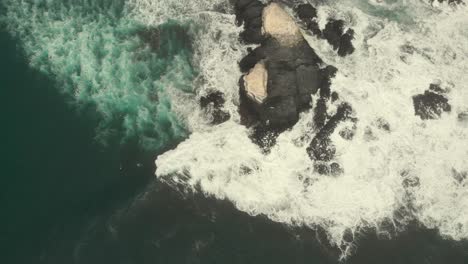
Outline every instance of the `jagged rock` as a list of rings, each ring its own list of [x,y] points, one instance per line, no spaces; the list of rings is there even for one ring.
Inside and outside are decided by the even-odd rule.
[[[350,105],[346,103],[342,103],[338,108],[336,114],[332,116],[319,132],[317,135],[319,137],[327,137],[331,135],[334,131],[340,122],[341,122],[351,118],[350,117],[353,111]]]
[[[214,125],[220,124],[225,122],[230,119],[230,115],[229,113],[224,111],[220,109],[214,109],[212,112],[212,118],[211,123]]]
[[[200,99],[200,105],[202,108],[206,108],[207,106],[211,104],[215,107],[218,108],[223,106],[225,102],[224,95],[222,92],[218,91],[214,91],[205,96],[202,96]]]
[[[263,61],[261,61],[254,66],[247,75],[244,76],[244,85],[247,96],[251,99],[260,104],[264,101],[269,94],[267,90],[268,72]]]
[[[200,97],[200,105],[211,118],[211,123],[216,125],[222,123],[230,119],[230,114],[221,109],[224,105],[225,101],[223,92],[218,91],[214,91],[205,96]]]
[[[244,31],[240,34],[240,38],[246,43],[257,44],[261,43],[264,39],[262,32],[262,16],[264,7],[265,7],[263,3],[257,0],[233,0],[236,13],[237,22],[239,26],[244,24]]]
[[[314,124],[317,129],[321,129],[325,124],[327,117],[328,119],[327,108],[327,102],[330,98],[331,94],[330,85],[331,87],[331,80],[335,75],[337,71],[336,67],[330,65],[320,70],[320,77],[321,75],[320,84],[320,96],[317,100],[315,109],[314,118]]]
[[[261,32],[261,28],[248,28],[240,34],[240,37],[244,42],[252,44],[260,44],[264,39],[264,38]]]
[[[297,6],[295,10],[298,15],[299,18],[304,21],[308,20],[312,20],[316,18],[317,18],[317,10],[312,5],[308,4],[301,4]]]
[[[275,39],[283,46],[293,46],[302,41],[303,41],[303,37],[298,26],[297,26],[295,22],[283,8],[278,4],[273,2],[267,6],[264,10],[262,18],[263,18],[263,33],[270,36]]]
[[[338,99],[339,101],[339,94],[336,92],[332,92],[331,95],[331,102],[333,103],[337,101]]]
[[[304,22],[306,26],[314,35],[321,36],[321,31],[318,24],[316,20],[317,16],[317,11],[312,5],[308,4],[299,4],[295,9],[295,11],[299,18]]]
[[[316,129],[321,129],[325,124],[326,120],[328,117],[327,110],[326,99],[324,98],[319,98],[316,103],[313,120]]]
[[[352,41],[354,37],[354,32],[351,28],[344,32],[344,20],[339,20],[331,19],[327,24],[324,29],[322,33],[322,37],[326,39],[330,45],[332,45],[333,49],[338,51],[338,55],[345,56],[354,52],[354,46],[352,45]]]
[[[351,107],[345,103],[339,105],[336,114],[330,117],[327,112],[327,105],[331,98],[332,103],[338,101],[338,93],[331,93],[331,79],[335,76],[337,69],[330,65],[326,65],[304,39],[299,28],[291,17],[282,9],[280,4],[272,3],[263,9],[262,20],[263,39],[260,46],[252,50],[239,62],[240,70],[247,74],[239,81],[240,91],[240,112],[242,124],[254,127],[252,135],[253,140],[267,151],[276,142],[276,138],[280,133],[294,125],[298,120],[300,112],[311,107],[311,95],[319,93],[314,118],[315,128],[318,132],[312,140],[307,150],[312,160],[323,162],[327,162],[333,159],[336,150],[329,137],[340,122],[349,119],[352,111]],[[244,19],[249,14],[258,14],[253,11],[248,13],[248,8],[260,6],[252,1],[239,1],[237,3],[237,13],[244,25],[244,34],[254,34],[248,31],[259,26],[259,20],[254,18]],[[316,23],[316,10],[311,6],[304,5],[295,10],[302,20],[307,20],[308,27]],[[326,164],[322,164],[326,173],[338,174],[339,166]],[[341,32],[337,41],[346,40],[345,33]],[[344,45],[338,44],[338,50]]]
[[[261,52],[267,57],[269,61],[274,62],[282,63],[288,65],[292,70],[303,64],[312,65],[318,65],[322,63],[322,61],[315,52],[308,44],[304,39],[298,43],[291,47],[283,46],[277,40],[270,38],[263,43]]]
[[[432,90],[428,90],[421,94],[413,96],[413,103],[415,111],[415,115],[418,115],[423,120],[439,118],[443,112],[451,112],[451,106],[448,102],[448,99],[444,95],[437,93],[433,92]]]
[[[434,83],[430,84],[429,89],[430,91],[441,94],[446,93],[446,90],[443,89],[439,86],[441,85],[436,84],[432,84]]]
[[[338,69],[333,66],[329,65],[322,69],[321,72],[321,81],[320,96],[328,100],[330,98],[331,94],[331,88],[330,90],[331,83],[331,79],[335,76]]]
[[[346,103],[342,103],[338,108],[336,114],[331,117],[328,121],[319,131],[313,139],[310,144],[306,150],[309,156],[313,160],[324,161],[328,161],[332,160],[335,154],[336,150],[334,145],[330,138],[330,136],[334,131],[340,122],[350,119],[350,115],[352,114],[352,109],[350,105]]]
[[[239,63],[239,66],[242,72],[247,72],[255,66],[260,60],[264,59],[266,55],[265,54],[264,50],[261,45],[260,47],[255,48],[254,50],[250,49],[248,55],[243,58]]]

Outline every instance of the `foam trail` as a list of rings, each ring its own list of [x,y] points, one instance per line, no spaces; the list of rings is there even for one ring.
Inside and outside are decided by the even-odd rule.
[[[190,131],[210,130],[209,117],[205,116],[196,103],[199,97],[211,91],[218,90],[224,93],[226,101],[225,109],[230,113],[233,121],[239,121],[237,109],[239,99],[237,85],[240,74],[238,62],[246,53],[246,47],[239,42],[238,37],[241,29],[235,25],[235,19],[228,1],[220,0],[181,1],[177,0],[165,1],[131,0],[128,5],[132,7],[132,17],[144,24],[155,26],[167,20],[176,18],[180,21],[189,21],[195,25],[196,30],[192,31],[194,54],[192,62],[199,73],[193,84],[197,97],[186,100],[173,93],[171,99],[174,104],[174,109],[184,121]]]
[[[331,87],[353,106],[359,119],[354,139],[348,142],[335,133],[332,137],[337,146],[337,161],[344,167],[344,174],[338,177],[327,177],[316,174],[305,150],[314,133],[312,129],[312,111],[303,114],[294,128],[282,134],[270,154],[264,155],[261,150],[248,139],[249,131],[234,121],[208,129],[194,128],[192,135],[176,149],[165,153],[156,160],[158,177],[164,181],[194,189],[197,185],[208,195],[229,199],[241,210],[253,215],[264,214],[273,220],[286,223],[322,227],[327,231],[330,241],[343,250],[343,257],[350,253],[353,246],[346,237],[364,228],[375,228],[380,232],[385,232],[389,222],[398,230],[409,220],[416,219],[428,227],[437,227],[442,235],[458,240],[468,238],[468,216],[465,209],[468,204],[468,189],[465,174],[468,170],[468,130],[458,115],[468,110],[468,78],[466,74],[468,67],[468,31],[467,7],[434,7],[422,1],[399,1],[397,16],[389,17],[389,11],[397,7],[389,1],[380,2],[370,1],[336,1],[319,7],[320,25],[324,26],[327,16],[343,18],[356,32],[356,53],[344,58],[338,57],[325,40],[307,37],[310,44],[327,63],[337,66],[339,71]],[[442,87],[448,89],[452,112],[444,115],[438,120],[423,121],[413,113],[412,96],[422,92],[434,81],[440,82]],[[390,133],[379,128],[379,120],[385,120],[390,125]],[[228,79],[221,89],[235,87],[237,79]],[[206,72],[217,71],[215,67]],[[238,102],[232,97],[234,105]],[[347,124],[342,124],[337,131]]]
[[[80,111],[84,109],[94,109],[99,113],[100,122],[97,137],[104,143],[114,138],[124,142],[136,137],[142,146],[152,150],[158,150],[186,136],[186,129],[173,111],[169,94],[176,93],[187,95],[191,93],[191,82],[195,76],[195,72],[190,63],[192,54],[186,38],[182,40],[171,33],[175,31],[190,31],[189,25],[182,25],[166,20],[159,27],[161,38],[160,49],[156,54],[138,37],[142,31],[151,29],[131,18],[130,14],[131,10],[123,0],[75,1],[64,1],[58,0],[44,1],[22,0],[6,0],[6,15],[0,18],[11,33],[17,37],[32,67],[56,80],[59,90],[68,97],[73,105]]]

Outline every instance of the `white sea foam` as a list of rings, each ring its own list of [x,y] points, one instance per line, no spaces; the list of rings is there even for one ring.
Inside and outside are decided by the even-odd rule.
[[[342,0],[319,8],[320,25],[324,26],[327,17],[333,16],[345,19],[356,32],[356,53],[344,58],[338,57],[326,42],[311,36],[307,37],[310,44],[327,63],[337,66],[339,70],[331,88],[354,107],[358,120],[355,139],[347,142],[335,133],[332,137],[337,147],[337,161],[344,169],[343,176],[327,177],[316,174],[305,150],[314,133],[311,122],[313,111],[304,113],[294,128],[280,135],[276,145],[267,156],[248,139],[249,130],[239,124],[236,112],[239,73],[236,64],[244,53],[236,37],[239,29],[235,27],[233,15],[211,12],[197,15],[214,6],[201,1],[199,5],[185,7],[199,23],[206,22],[196,42],[197,62],[200,69],[200,93],[209,89],[219,89],[227,95],[227,107],[235,117],[230,121],[214,127],[196,124],[205,122],[202,115],[186,116],[193,134],[175,149],[164,154],[157,159],[157,175],[161,180],[195,189],[199,185],[205,194],[232,201],[238,209],[253,215],[264,214],[273,220],[285,223],[322,227],[327,231],[330,241],[341,248],[345,257],[351,247],[343,238],[348,231],[355,232],[363,228],[374,227],[380,230],[383,222],[403,223],[408,219],[416,219],[428,227],[437,227],[442,235],[458,240],[468,238],[468,184],[462,173],[468,172],[468,128],[457,119],[458,114],[468,109],[468,24],[467,7],[456,8],[445,6],[435,8],[421,1],[398,1],[402,6],[393,17],[388,17],[387,9],[395,10],[395,5],[384,2],[350,1]],[[452,111],[437,120],[423,121],[413,113],[412,95],[424,92],[434,80],[447,89]],[[390,133],[378,128],[377,119],[386,120],[391,127]],[[148,1],[140,7],[142,17],[152,16],[147,7]],[[403,217],[394,216],[397,210],[404,213]],[[148,18],[149,23],[157,23]]]
[[[205,95],[211,91],[221,91],[225,94],[226,103],[224,107],[231,114],[231,120],[238,122],[239,118],[237,107],[239,99],[237,84],[240,77],[240,71],[238,67],[238,62],[246,53],[246,47],[239,42],[239,35],[242,29],[235,25],[235,17],[228,2],[224,0],[218,0],[182,1],[178,0],[166,1],[130,0],[129,6],[135,19],[148,25],[158,25],[168,20],[184,21],[193,24],[194,52],[193,62],[199,73],[198,77],[193,84],[196,88],[197,96],[192,101],[184,100],[176,93],[172,94],[172,101],[176,102],[173,108],[186,123],[188,129],[192,131],[203,131],[212,129],[209,125],[209,118],[199,108],[197,102],[199,97]]]

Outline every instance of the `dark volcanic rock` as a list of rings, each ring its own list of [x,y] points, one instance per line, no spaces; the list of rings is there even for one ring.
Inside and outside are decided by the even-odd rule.
[[[297,6],[295,10],[299,18],[304,21],[308,20],[312,20],[316,18],[317,18],[317,10],[312,5],[308,4],[301,4]]]
[[[266,151],[275,144],[277,136],[285,130],[291,127],[298,121],[300,112],[311,107],[311,95],[318,95],[314,112],[314,126],[317,132],[307,149],[310,159],[317,161],[318,170],[323,174],[329,174],[338,175],[341,170],[338,163],[326,164],[334,158],[336,150],[330,136],[341,121],[350,119],[355,122],[350,116],[352,112],[351,106],[345,102],[339,105],[335,114],[329,115],[327,109],[327,104],[340,102],[338,94],[331,91],[331,80],[338,70],[334,66],[326,65],[304,39],[292,46],[281,44],[276,38],[260,36],[261,21],[259,17],[259,10],[264,8],[263,4],[253,0],[236,0],[235,4],[238,21],[244,24],[244,31],[240,36],[249,43],[262,43],[259,47],[252,50],[239,62],[240,69],[247,76],[249,92],[246,89],[243,76],[239,81],[240,93],[240,105],[239,109],[242,124],[253,127],[252,139]],[[353,36],[352,30],[343,33],[344,21],[330,22],[324,35],[320,30],[316,21],[317,13],[315,8],[310,5],[306,4],[297,6],[295,10],[301,20],[306,24],[308,29],[327,39],[335,48],[341,56],[351,53],[354,49],[351,44]],[[264,86],[261,78],[267,78]]]
[[[346,103],[344,103],[339,106],[337,111],[319,131],[314,138],[306,150],[309,156],[312,160],[323,161],[329,161],[333,159],[336,151],[335,147],[333,143],[330,138],[330,136],[334,131],[340,122],[350,119],[350,115],[352,114],[352,109],[350,105]]]
[[[258,47],[253,50],[250,50],[247,56],[246,56],[239,62],[239,66],[242,72],[245,73],[247,72],[254,67],[256,63],[265,58],[266,55],[263,47]]]
[[[327,105],[327,100],[324,98],[321,98],[317,99],[314,115],[313,119],[314,123],[316,129],[320,129],[324,126],[326,121],[328,117],[326,103]]]
[[[316,93],[320,87],[321,83],[321,77],[319,68],[315,66],[305,65],[300,65],[296,70],[296,76],[298,91],[300,95],[305,95],[316,94]]]
[[[218,108],[223,106],[225,102],[224,96],[222,92],[218,91],[215,91],[209,94],[200,98],[200,105],[202,108],[206,108],[209,104],[213,104],[214,107]]]
[[[244,85],[243,80],[240,81],[241,95],[241,108],[247,106],[249,110],[240,112],[247,113],[249,117],[243,120],[251,120],[248,123],[252,124],[252,120],[257,120],[264,124],[281,127],[290,127],[296,123],[300,112],[311,107],[311,94],[316,93],[319,88],[328,82],[327,78],[330,78],[330,68],[320,69],[318,65],[323,62],[305,40],[292,47],[286,47],[281,45],[275,40],[271,38],[265,41],[261,46],[253,50],[238,63],[242,72],[247,72],[255,66],[262,59],[268,72],[267,87],[267,97],[262,104],[248,97]]]
[[[269,61],[274,62],[286,64],[291,70],[296,68],[301,65],[305,64],[310,65],[318,65],[324,62],[320,58],[315,52],[308,44],[305,40],[304,40],[292,47],[286,47],[282,46],[274,39],[270,38],[262,44],[262,48],[258,53],[268,58]]]
[[[322,33],[322,37],[326,39],[333,48],[338,51],[338,55],[345,56],[354,52],[354,46],[352,45],[352,41],[354,37],[354,32],[351,28],[344,32],[344,20],[338,20],[330,19]]]
[[[261,43],[264,39],[264,38],[261,31],[261,27],[254,27],[252,28],[248,28],[240,34],[241,39],[246,43],[257,44]]]
[[[299,116],[297,104],[295,96],[292,95],[290,96],[274,97],[267,100],[261,110],[260,109],[261,114],[260,114],[263,122],[271,126],[280,127],[289,127],[295,124],[298,120]]]
[[[295,9],[295,11],[299,18],[304,22],[306,26],[314,35],[321,36],[321,31],[318,24],[316,20],[317,16],[317,11],[312,5],[308,4],[299,4]]]
[[[213,91],[215,92],[210,93],[207,95],[200,98],[200,105],[211,118],[211,123],[214,124],[219,124],[229,120],[230,116],[230,114],[221,109],[224,105],[225,101],[223,93],[218,91]]]
[[[431,90],[423,92],[425,93],[413,96],[413,103],[416,115],[420,116],[420,118],[424,120],[431,119],[435,119],[440,117],[443,112],[451,112],[451,107],[449,103],[447,98],[442,94],[436,93]]]
[[[244,31],[240,34],[240,38],[246,43],[257,44],[261,43],[264,39],[261,28],[262,26],[262,13],[265,6],[263,3],[257,0],[231,0],[234,4],[236,15],[238,25],[244,25]]]

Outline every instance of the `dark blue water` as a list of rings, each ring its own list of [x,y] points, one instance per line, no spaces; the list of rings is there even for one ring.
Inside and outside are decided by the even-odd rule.
[[[53,76],[45,76],[30,68],[16,41],[2,29],[0,36],[1,147],[0,202],[1,207],[0,228],[0,263],[92,264],[167,263],[337,263],[339,251],[328,245],[321,231],[308,228],[292,228],[273,222],[262,216],[252,217],[235,209],[232,204],[198,194],[182,193],[154,181],[154,159],[158,153],[142,150],[133,142],[123,145],[116,141],[105,147],[95,141],[95,130],[99,121],[91,108],[78,114],[67,102],[67,97],[59,93]],[[346,263],[468,263],[468,243],[458,243],[438,237],[436,230],[422,229],[415,223],[408,231],[391,240],[376,237],[371,230],[360,238],[358,250]]]

